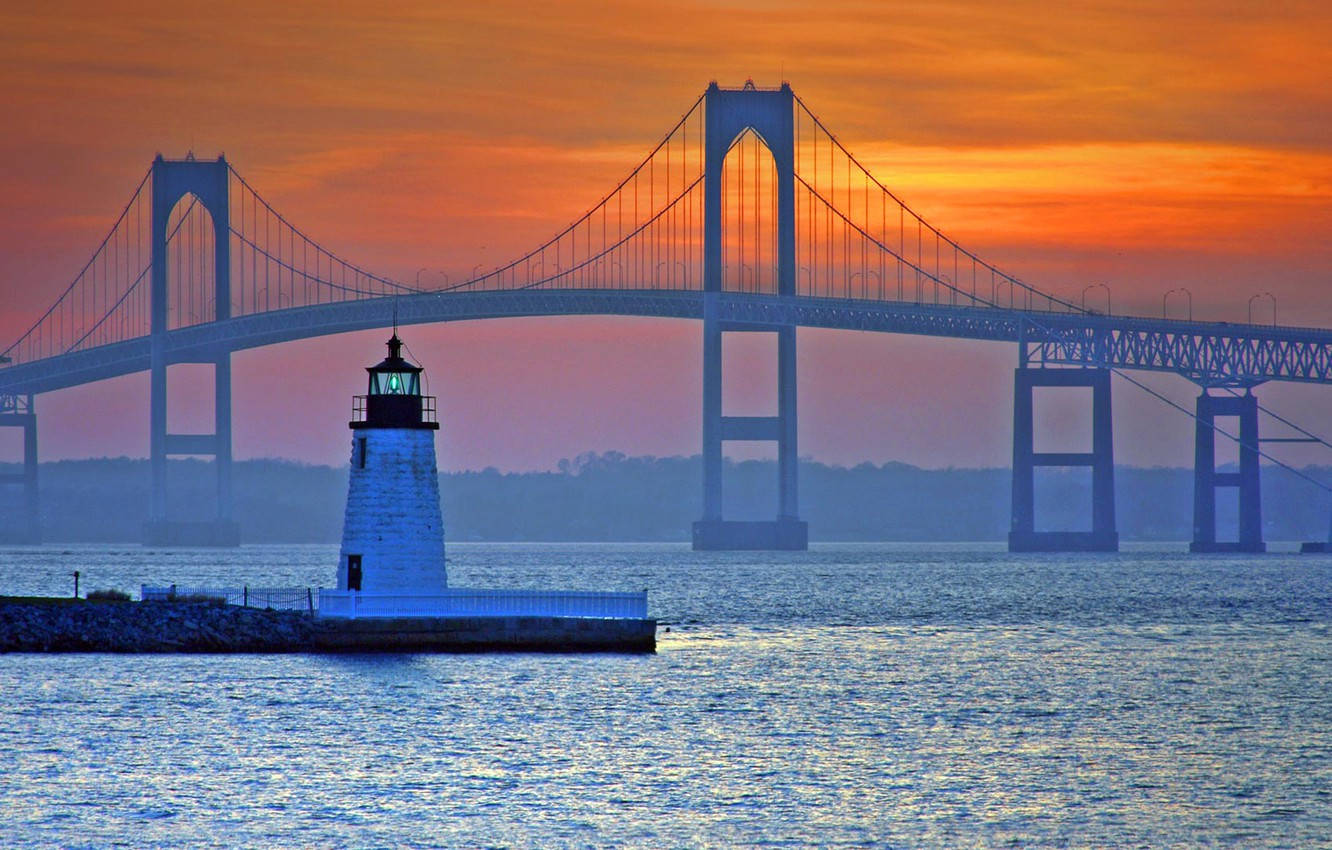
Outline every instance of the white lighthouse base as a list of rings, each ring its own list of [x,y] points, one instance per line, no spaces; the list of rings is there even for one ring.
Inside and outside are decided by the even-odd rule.
[[[360,561],[362,576],[360,591],[371,593],[436,595],[447,588],[443,531],[435,454],[435,430],[410,428],[358,428],[353,430],[351,466],[338,571],[338,587],[348,589],[349,557]]]

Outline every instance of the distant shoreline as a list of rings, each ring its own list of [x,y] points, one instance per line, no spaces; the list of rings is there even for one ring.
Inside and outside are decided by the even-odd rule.
[[[551,472],[506,473],[494,469],[440,474],[441,504],[448,542],[543,543],[686,543],[693,522],[701,516],[701,460],[695,457],[633,457],[612,453],[583,455]],[[1010,527],[1011,477],[1009,469],[923,469],[900,463],[838,467],[806,460],[800,466],[800,511],[814,543],[980,543],[1005,541]],[[149,502],[150,469],[146,459],[106,458],[42,463],[39,469],[41,540],[63,543],[141,543]],[[267,459],[236,462],[234,470],[235,512],[243,543],[328,543],[340,541],[347,490],[346,469]],[[1193,477],[1189,468],[1144,468],[1116,467],[1116,511],[1120,540],[1167,544],[1191,538]],[[1262,469],[1264,535],[1267,540],[1315,540],[1327,538],[1329,506],[1325,492],[1281,469]],[[1036,510],[1038,527],[1073,530],[1087,524],[1091,482],[1076,472],[1053,472],[1037,479]],[[728,462],[724,476],[725,512],[730,519],[772,517],[777,479],[773,461]],[[173,519],[206,518],[215,511],[216,487],[209,462],[186,459],[170,461],[168,478]],[[20,488],[0,488],[0,543],[23,512],[15,509]],[[1332,466],[1306,469],[1313,478],[1332,482]],[[1218,516],[1224,530],[1235,507],[1222,502]]]

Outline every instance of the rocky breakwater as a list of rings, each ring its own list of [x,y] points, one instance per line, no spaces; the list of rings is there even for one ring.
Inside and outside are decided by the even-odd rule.
[[[322,619],[300,612],[249,608],[208,601],[95,601],[76,599],[0,597],[0,652],[225,653],[350,652],[606,652],[649,653],[655,651],[656,620],[520,616]]]
[[[327,625],[301,612],[267,610],[193,601],[142,602],[0,597],[0,652],[102,652],[137,653],[184,652],[211,653],[265,653],[310,651]]]

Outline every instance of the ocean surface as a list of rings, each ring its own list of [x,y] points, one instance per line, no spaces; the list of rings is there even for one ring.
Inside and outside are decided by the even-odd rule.
[[[651,612],[662,621],[655,656],[228,656],[0,655],[0,847],[505,847],[899,846],[1332,847],[1332,558],[1319,556],[1187,556],[1180,546],[1155,546],[1113,555],[1008,555],[995,546],[823,545],[804,553],[695,553],[674,545],[451,545],[452,585],[649,590]],[[129,546],[0,548],[0,594],[66,594],[78,568],[83,590],[156,584],[331,585],[336,546],[249,546],[236,550],[158,551]]]

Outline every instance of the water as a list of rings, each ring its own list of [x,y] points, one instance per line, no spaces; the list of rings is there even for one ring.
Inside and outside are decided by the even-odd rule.
[[[1011,556],[984,546],[823,546],[805,554],[705,554],[663,545],[452,546],[450,573],[455,584],[650,589],[652,613],[664,622],[656,656],[0,656],[0,845],[7,846],[1005,846],[1332,846],[1332,559],[1314,556],[1204,557],[1145,550],[1113,556]],[[68,593],[76,567],[84,589],[158,584],[327,585],[336,555],[334,547],[246,547],[237,552],[148,550],[129,546],[0,550],[0,584],[7,593]]]

